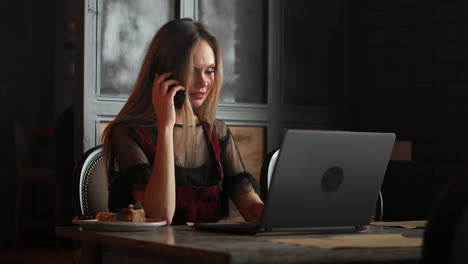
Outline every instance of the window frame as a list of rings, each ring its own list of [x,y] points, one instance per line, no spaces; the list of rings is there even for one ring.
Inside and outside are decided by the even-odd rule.
[[[269,0],[267,6],[268,25],[267,50],[266,93],[267,99],[265,104],[243,103],[220,103],[218,107],[217,118],[222,120],[228,125],[255,126],[266,126],[266,148],[268,152],[280,146],[283,128],[302,128],[325,129],[336,128],[337,112],[337,108],[326,106],[318,106],[296,107],[281,104],[281,98],[282,82],[281,77],[283,56],[283,10],[284,0]],[[98,27],[99,19],[98,4],[99,0],[85,0],[84,25],[83,113],[83,152],[100,143],[99,124],[104,121],[110,121],[115,117],[126,102],[126,98],[116,98],[99,95],[99,67],[98,62],[99,58]],[[198,0],[175,0],[176,17],[187,17],[197,20]],[[350,57],[346,57],[344,66],[345,80],[350,77],[348,66]],[[349,99],[345,100],[344,105],[350,105]],[[349,87],[344,86],[345,94]],[[348,0],[343,0],[347,6]],[[349,27],[346,21],[345,28]],[[345,39],[349,38],[345,33]]]

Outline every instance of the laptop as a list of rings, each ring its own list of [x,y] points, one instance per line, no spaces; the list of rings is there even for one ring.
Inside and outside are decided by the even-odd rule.
[[[301,130],[291,130],[286,131],[273,173],[264,207],[259,224],[251,223],[195,223],[194,228],[209,230],[249,233],[280,232],[309,232],[342,233],[363,230],[370,222],[375,209],[377,200],[395,140],[395,134],[391,133]]]

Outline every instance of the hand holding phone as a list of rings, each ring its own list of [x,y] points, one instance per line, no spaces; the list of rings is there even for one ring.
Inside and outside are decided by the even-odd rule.
[[[182,107],[186,97],[186,92],[181,90],[180,90],[178,91],[177,91],[174,97],[174,107],[177,109],[183,108]],[[154,80],[154,77],[156,73],[161,74],[167,72],[169,72],[163,69],[152,68],[154,69],[150,70],[151,80],[155,81]],[[168,92],[175,86],[177,85],[173,84],[168,87]],[[165,81],[167,81],[173,79],[169,77],[164,80]]]

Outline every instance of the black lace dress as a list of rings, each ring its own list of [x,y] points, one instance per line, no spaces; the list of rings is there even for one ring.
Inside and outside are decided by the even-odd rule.
[[[172,224],[183,224],[187,222],[213,222],[229,215],[228,199],[243,193],[257,191],[257,184],[254,177],[246,171],[239,152],[229,128],[221,120],[216,120],[212,126],[212,135],[209,128],[206,124],[201,124],[196,127],[195,137],[189,139],[184,147],[179,143],[182,136],[182,126],[178,125],[174,128],[175,173],[176,181],[176,212]],[[112,145],[109,172],[109,209],[116,212],[134,202],[133,190],[143,190],[148,182],[153,166],[155,147],[157,143],[157,126],[149,124],[140,124],[120,123],[111,130],[111,141]],[[210,136],[217,137],[217,140],[209,140]],[[217,151],[220,158],[215,157]],[[218,145],[218,150],[213,145]]]

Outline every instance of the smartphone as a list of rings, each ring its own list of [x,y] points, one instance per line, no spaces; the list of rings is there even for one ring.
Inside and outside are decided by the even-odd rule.
[[[178,109],[182,108],[184,102],[186,97],[186,92],[181,90],[180,90],[178,91],[177,91],[174,97],[174,105],[176,109]],[[161,68],[153,67],[150,71],[150,78],[153,82],[154,81],[154,77],[156,73],[161,74],[169,71],[166,70]],[[169,91],[175,86],[177,86],[174,84],[169,86],[168,91]],[[168,77],[170,78],[166,78],[164,81],[170,80],[172,78]]]

